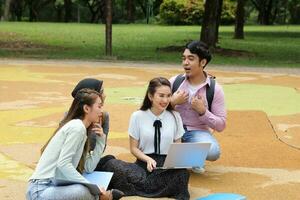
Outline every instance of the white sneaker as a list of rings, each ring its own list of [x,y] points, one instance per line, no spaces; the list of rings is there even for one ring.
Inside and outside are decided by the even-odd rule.
[[[193,167],[192,170],[194,173],[203,174],[205,173],[205,168],[201,167]]]

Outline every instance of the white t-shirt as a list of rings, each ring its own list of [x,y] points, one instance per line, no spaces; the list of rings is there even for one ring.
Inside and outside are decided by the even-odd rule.
[[[140,110],[135,112],[131,115],[128,132],[129,132],[129,135],[139,142],[139,149],[146,154],[150,154],[154,153],[154,141],[155,129],[153,125],[155,120],[161,120],[162,126],[160,129],[161,134],[160,151],[161,155],[166,155],[171,143],[178,139],[182,137],[185,132],[183,128],[182,120],[178,112],[175,111],[171,112],[166,110],[158,116],[153,114],[149,108],[148,110],[144,111]]]
[[[199,85],[195,86],[190,85],[192,84],[188,84],[189,98],[189,102],[191,102],[191,99],[194,95],[195,97],[195,95],[197,92],[199,88]]]

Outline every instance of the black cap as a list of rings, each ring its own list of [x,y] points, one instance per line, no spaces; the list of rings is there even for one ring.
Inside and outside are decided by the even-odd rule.
[[[102,80],[98,80],[93,78],[87,78],[82,80],[76,85],[76,86],[73,90],[71,94],[73,98],[75,97],[78,91],[84,88],[87,88],[95,90],[95,91],[100,92],[100,90],[102,86],[103,82]]]

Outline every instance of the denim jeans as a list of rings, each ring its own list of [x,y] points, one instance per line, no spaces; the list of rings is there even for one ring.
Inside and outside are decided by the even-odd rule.
[[[182,142],[185,143],[204,142],[211,143],[211,146],[207,156],[206,160],[213,161],[217,160],[220,156],[220,147],[217,141],[211,133],[206,131],[196,130],[192,130],[190,131],[186,131],[183,136],[182,138]]]
[[[64,186],[56,186],[52,183],[51,179],[42,179],[38,180],[30,180],[28,188],[26,195],[26,199],[29,200],[98,200],[100,196],[95,196],[91,194],[89,190],[83,185],[79,184],[75,184]]]

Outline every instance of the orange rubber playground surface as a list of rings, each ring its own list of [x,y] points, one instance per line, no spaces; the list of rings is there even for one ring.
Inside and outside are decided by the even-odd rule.
[[[55,129],[71,102],[71,92],[76,83],[83,78],[92,77],[104,80],[105,93],[107,97],[104,109],[110,113],[110,131],[108,139],[108,145],[105,154],[112,154],[121,159],[131,161],[135,160],[129,151],[129,146],[127,130],[129,117],[132,112],[138,109],[145,92],[145,87],[150,79],[157,76],[170,77],[182,72],[180,65],[126,63],[63,61],[0,60],[0,67],[0,200],[24,200],[27,186],[27,180],[32,173],[39,157],[39,150]],[[214,193],[224,192],[241,194],[252,200],[295,200],[300,199],[300,72],[296,70],[263,70],[258,68],[251,71],[233,68],[212,67],[208,66],[207,71],[217,77],[217,81],[222,84],[225,94],[227,113],[227,128],[221,133],[214,133],[220,143],[222,152],[220,160],[213,162],[206,162],[206,171],[203,175],[191,173],[189,188],[192,200]],[[147,199],[139,197],[127,197],[123,199]]]

